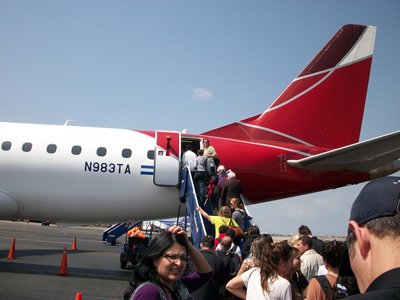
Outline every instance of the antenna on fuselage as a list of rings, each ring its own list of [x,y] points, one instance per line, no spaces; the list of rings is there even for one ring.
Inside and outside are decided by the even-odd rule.
[[[73,122],[74,120],[67,119],[64,124],[63,126],[66,126],[70,123],[68,122]]]

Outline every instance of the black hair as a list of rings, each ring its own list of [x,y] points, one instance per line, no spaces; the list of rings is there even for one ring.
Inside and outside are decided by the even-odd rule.
[[[202,237],[201,242],[203,246],[208,248],[212,249],[214,248],[214,244],[215,238],[211,235],[206,235]]]
[[[340,266],[340,262],[341,260],[342,254],[345,248],[345,244],[346,243],[334,240],[333,241],[329,241],[324,244],[322,248],[322,256],[325,261],[331,266],[334,268],[336,268]]]
[[[226,236],[228,236],[232,238],[233,239],[235,238],[236,234],[235,230],[232,230],[234,229],[228,227],[226,231]]]
[[[273,239],[271,235],[269,234],[262,234],[259,236],[267,241],[265,242],[271,244],[269,245],[273,244]]]
[[[304,225],[301,225],[298,229],[299,236],[300,235],[312,235],[311,231],[308,226]]]
[[[219,228],[219,233],[221,234],[222,233],[226,233],[229,228],[227,225],[221,225]]]
[[[252,225],[254,226],[250,226],[248,232],[250,234],[260,234],[260,230],[258,226],[256,225]]]
[[[174,234],[167,231],[168,232],[163,232],[156,236],[151,242],[149,246],[146,250],[142,258],[139,263],[134,266],[132,279],[129,283],[133,286],[137,286],[141,283],[147,281],[151,281],[159,284],[159,280],[155,265],[154,264],[154,260],[160,258],[165,252],[168,249],[175,243],[184,246],[186,249],[186,242],[185,238],[181,235]]]

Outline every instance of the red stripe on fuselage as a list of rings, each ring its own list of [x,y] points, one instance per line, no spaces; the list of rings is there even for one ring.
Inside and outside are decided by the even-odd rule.
[[[273,200],[278,198],[296,196],[301,194],[308,193],[345,185],[349,183],[359,182],[369,180],[369,175],[351,172],[311,172],[292,167],[286,163],[287,160],[304,158],[301,152],[314,154],[326,151],[327,149],[306,146],[297,144],[281,143],[269,143],[261,141],[257,144],[249,142],[230,140],[214,137],[209,137],[210,143],[216,149],[222,165],[227,169],[232,169],[236,174],[237,179],[241,180],[244,195],[254,203]],[[285,148],[292,149],[292,151],[285,150]]]
[[[155,131],[141,130],[133,130],[135,131],[149,136],[155,138]]]

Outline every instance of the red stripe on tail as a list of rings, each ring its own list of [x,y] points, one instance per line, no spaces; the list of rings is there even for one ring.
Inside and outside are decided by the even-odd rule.
[[[372,59],[373,44],[375,39],[375,30],[368,32],[369,36],[363,40],[369,27],[362,25],[347,25],[342,27],[317,55],[304,70],[284,91],[264,113],[250,118],[203,133],[207,135],[249,140],[267,140],[305,144],[328,148],[335,148],[354,143],[359,140]]]

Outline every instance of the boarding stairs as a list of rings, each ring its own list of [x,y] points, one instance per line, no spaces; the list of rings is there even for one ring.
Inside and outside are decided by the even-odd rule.
[[[138,226],[143,222],[141,221],[132,221],[134,222],[126,223],[118,223],[114,224],[106,230],[103,233],[103,235],[102,240],[106,243],[115,246],[118,238],[127,232],[131,229],[136,226]]]
[[[196,248],[200,249],[200,242],[203,236],[209,234],[215,236],[215,232],[214,227],[209,221],[202,217],[201,213],[195,209],[198,203],[193,181],[190,171],[186,167],[182,169],[181,176],[181,181],[180,192],[179,197],[181,202],[186,204],[186,216],[188,219],[187,221],[190,225],[191,238],[192,242]],[[212,208],[209,200],[202,208],[210,215],[213,215]],[[245,220],[245,227],[246,229],[252,225],[252,220]],[[249,214],[246,206],[244,205],[245,210]],[[245,203],[244,199],[241,200]]]

